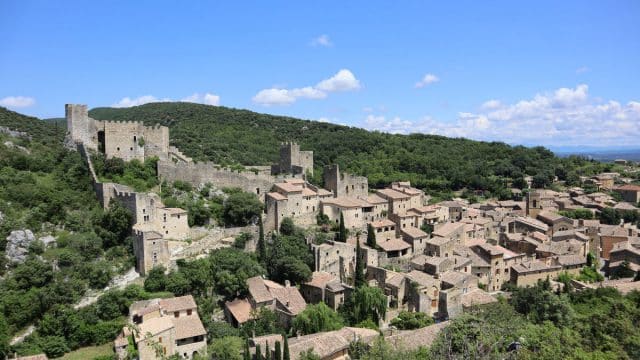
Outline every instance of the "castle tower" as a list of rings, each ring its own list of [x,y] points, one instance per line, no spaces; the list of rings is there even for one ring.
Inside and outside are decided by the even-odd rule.
[[[542,209],[541,195],[538,190],[534,190],[527,193],[526,213],[528,217],[536,218]]]
[[[277,173],[284,173],[296,175],[305,175],[308,173],[313,174],[313,151],[300,151],[300,145],[293,142],[286,142],[281,144],[280,149],[280,159],[277,165]]]
[[[89,127],[89,121],[87,105],[73,104],[65,104],[65,113],[67,124],[67,128],[72,140],[77,143],[83,143],[89,146],[91,137]]]
[[[333,192],[336,197],[341,195],[340,186],[340,175],[339,166],[336,164],[332,165],[325,165],[323,172],[323,178],[324,188]]]
[[[335,197],[343,197],[341,196],[353,197],[362,199],[366,199],[368,195],[368,179],[363,176],[359,176],[346,173],[340,173],[339,166],[336,164],[324,166],[323,175],[324,188],[333,192]]]
[[[299,154],[300,149],[298,144],[291,142],[286,142],[280,145],[280,171],[283,173],[291,173],[293,165],[296,165]]]

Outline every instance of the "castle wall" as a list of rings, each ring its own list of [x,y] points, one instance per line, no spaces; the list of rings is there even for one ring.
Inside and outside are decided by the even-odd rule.
[[[209,183],[218,188],[231,187],[239,187],[244,191],[256,194],[262,200],[265,194],[270,191],[273,185],[277,182],[279,178],[259,172],[256,174],[251,171],[238,172],[223,168],[218,165],[209,162],[197,163],[175,163],[171,161],[158,161],[158,174],[161,179],[173,182],[180,180],[191,184],[197,186]]]
[[[144,147],[140,146],[138,140],[144,136],[143,127],[139,122],[105,122],[104,127],[105,136],[104,153],[107,158],[111,158],[116,157],[128,161],[135,159],[144,161],[145,156]]]
[[[136,159],[143,161],[146,157],[155,156],[166,160],[169,156],[169,128],[159,125],[147,127],[140,122],[99,121],[89,117],[87,105],[66,104],[65,111],[69,134],[74,142],[84,144],[87,148],[104,152],[107,158],[119,157],[126,161]],[[178,151],[179,155],[185,157]]]
[[[339,166],[337,165],[329,165],[324,168],[323,177],[325,188],[333,192],[335,197],[340,197],[344,196],[349,197],[354,197],[362,199],[367,199],[368,195],[368,180],[366,177],[353,175],[346,173],[340,173]]]
[[[146,158],[155,156],[161,159],[165,159],[168,158],[169,150],[169,129],[164,126],[156,126],[152,127],[144,127],[143,129],[144,149]]]
[[[298,166],[302,168],[302,174],[304,174],[308,171],[312,176],[313,174],[313,151],[300,151],[299,153]]]

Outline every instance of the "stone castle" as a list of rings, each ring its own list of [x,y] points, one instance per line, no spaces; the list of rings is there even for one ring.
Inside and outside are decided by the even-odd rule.
[[[88,110],[86,105],[66,104],[65,111],[69,135],[74,142],[83,144],[89,149],[103,152],[107,158],[117,157],[127,161],[135,159],[142,161],[150,157],[157,157],[161,160],[171,160],[187,162],[191,162],[191,159],[185,156],[176,148],[169,145],[169,129],[164,126],[146,126],[139,122],[120,122],[96,120],[88,116]]]
[[[313,151],[301,151],[298,144],[290,142],[281,143],[279,163],[268,166],[252,166],[243,171],[232,170],[211,162],[196,162],[180,152],[178,148],[170,145],[168,128],[164,126],[145,126],[142,122],[101,121],[89,117],[87,105],[67,104],[65,110],[69,137],[79,150],[88,163],[95,191],[105,210],[112,200],[117,200],[132,212],[133,216],[134,251],[137,259],[136,268],[143,275],[156,265],[168,266],[171,257],[168,246],[168,241],[189,239],[191,234],[188,224],[188,216],[186,210],[165,207],[158,195],[154,193],[137,192],[125,185],[100,181],[93,168],[89,151],[101,152],[107,158],[120,158],[126,161],[137,160],[141,161],[153,157],[158,158],[157,169],[159,178],[171,183],[180,180],[196,186],[210,184],[217,188],[236,187],[255,194],[263,201],[276,184],[286,180],[306,183],[304,179],[307,174],[313,174]],[[267,215],[264,228],[268,231],[278,228],[276,217]],[[317,212],[320,207],[314,206],[313,211]]]
[[[417,215],[405,215],[407,209],[417,209],[425,205],[426,200],[423,192],[413,188],[407,183],[398,183],[391,189],[380,190],[375,194],[369,194],[368,178],[341,172],[337,164],[326,166],[323,170],[324,188],[309,183],[305,178],[313,173],[313,151],[300,151],[300,146],[292,141],[280,144],[280,158],[278,162],[269,166],[248,166],[243,170],[232,170],[211,162],[196,162],[169,144],[169,129],[163,126],[146,126],[139,122],[98,121],[89,117],[86,105],[66,105],[66,111],[69,135],[89,164],[96,194],[105,208],[115,198],[133,213],[134,221],[133,230],[136,240],[134,246],[138,270],[142,275],[157,265],[169,266],[172,256],[167,245],[169,241],[192,239],[191,231],[188,225],[188,214],[184,209],[166,208],[157,194],[137,192],[124,185],[98,181],[87,151],[102,152],[106,158],[120,158],[126,161],[157,157],[157,172],[160,180],[169,182],[182,181],[197,187],[210,184],[216,188],[235,187],[254,194],[266,204],[263,216],[264,231],[277,230],[285,217],[291,218],[300,226],[315,225],[317,215],[323,213],[332,224],[337,224],[342,216],[347,228],[356,232],[366,230],[368,223],[382,221],[389,216],[405,226],[418,227]],[[396,252],[406,252],[407,245],[394,235],[390,237],[389,248],[396,246]]]

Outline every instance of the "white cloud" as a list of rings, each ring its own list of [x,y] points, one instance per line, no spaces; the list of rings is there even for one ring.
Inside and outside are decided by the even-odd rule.
[[[146,95],[135,98],[125,97],[116,103],[111,106],[120,108],[129,107],[143,105],[148,103],[163,102],[170,102],[175,100],[168,98],[157,98],[152,95]],[[220,97],[217,95],[206,93],[202,95],[198,93],[195,93],[191,95],[184,98],[178,101],[184,102],[201,103],[199,104],[213,105],[218,106],[220,102]]]
[[[317,121],[327,123],[339,124],[343,125],[340,123],[340,119],[335,117],[321,117],[317,119]]]
[[[499,141],[516,144],[567,146],[627,146],[636,145],[640,134],[640,101],[630,101],[625,104],[613,100],[603,101],[589,97],[587,85],[582,84],[572,88],[561,88],[554,91],[535,95],[532,99],[521,100],[511,104],[504,104],[491,100],[484,103],[480,113],[462,112],[452,121],[440,121],[430,117],[426,117],[413,121],[394,118],[389,119],[371,114],[363,122],[366,128],[395,133],[422,133],[435,134],[453,137],[465,137],[478,140]]]
[[[274,105],[288,105],[293,103],[296,99],[290,93],[288,89],[282,89],[272,88],[270,89],[265,89],[260,91],[252,98],[253,102],[267,106]]]
[[[316,99],[322,99],[327,97],[326,93],[322,91],[312,87],[305,87],[303,88],[299,88],[290,90],[291,95],[296,98],[301,97],[301,98]]]
[[[183,99],[180,101],[185,102],[200,103],[202,104],[218,106],[220,102],[220,96],[208,93],[206,93],[202,95],[198,93],[195,93]]]
[[[495,109],[500,107],[501,105],[500,101],[499,100],[491,99],[493,100],[489,100],[484,103],[483,103],[481,107],[484,109]]]
[[[585,66],[582,66],[576,69],[576,71],[577,74],[580,74],[588,72],[591,70],[589,67]]]
[[[260,90],[252,99],[252,102],[266,106],[279,105],[290,105],[300,98],[313,99],[323,99],[327,97],[329,93],[334,92],[355,90],[360,88],[360,83],[349,70],[343,69],[330,78],[320,82],[315,86],[308,86],[300,88],[289,89],[278,87]]]
[[[416,132],[411,129],[413,126],[413,122],[407,120],[403,120],[399,117],[394,117],[387,120],[386,116],[378,115],[368,115],[365,120],[366,125],[367,128],[380,131],[397,134],[407,134],[411,132]]]
[[[585,84],[580,84],[574,89],[567,88],[563,88],[557,89],[554,93],[554,104],[560,106],[569,106],[581,103],[585,101],[587,97],[588,90],[588,86]]]
[[[142,105],[149,103],[160,102],[168,102],[172,100],[167,98],[159,99],[152,95],[145,95],[137,98],[124,97],[118,102],[111,106],[120,108],[125,107],[130,107]]]
[[[440,80],[436,75],[429,73],[425,75],[424,76],[420,81],[415,84],[415,88],[422,88],[426,86],[437,82]]]
[[[20,96],[10,96],[0,99],[0,105],[9,108],[24,108],[33,106],[36,102],[34,98],[30,97]]]
[[[355,78],[355,77],[351,71],[347,69],[342,69],[331,78],[323,80],[316,85],[318,89],[329,92],[348,91],[360,89],[361,85],[359,80]]]
[[[328,35],[324,34],[323,34],[315,38],[311,41],[311,45],[314,46],[330,47],[334,45],[333,44]]]
[[[204,94],[203,103],[209,105],[213,105],[218,106],[220,102],[220,96],[208,93]]]

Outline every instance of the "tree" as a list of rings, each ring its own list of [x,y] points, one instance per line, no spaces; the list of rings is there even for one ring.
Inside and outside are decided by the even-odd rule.
[[[341,329],[343,326],[343,321],[339,314],[330,308],[325,303],[321,302],[314,305],[309,305],[300,313],[296,317],[293,321],[292,329],[291,333],[303,335],[326,331],[331,331]]]
[[[621,219],[619,214],[615,209],[611,208],[603,208],[600,214],[600,221],[605,224],[612,225],[616,225],[620,224]]]
[[[290,352],[288,342],[288,338],[286,334],[282,336],[284,337],[283,353],[283,360],[290,360]]]
[[[246,246],[247,242],[252,240],[253,237],[252,234],[246,232],[242,232],[242,233],[235,237],[233,245],[233,247],[242,251],[244,251]]]
[[[354,290],[351,296],[340,310],[344,317],[350,324],[354,325],[359,323],[368,319],[379,325],[380,319],[384,318],[387,307],[387,299],[381,289],[376,287],[363,286]]]
[[[265,360],[271,360],[271,355],[270,346],[267,340],[266,344],[265,353]]]
[[[125,240],[131,233],[131,228],[133,221],[133,216],[129,209],[125,208],[120,202],[116,200],[110,201],[109,207],[102,217],[100,225],[101,229],[100,234],[106,247],[124,244]]]
[[[415,312],[401,311],[397,318],[396,318],[391,321],[391,325],[401,330],[409,330],[416,329],[428,326],[434,323],[433,319],[425,313],[421,312]]]
[[[65,338],[60,336],[48,336],[40,339],[40,346],[42,350],[48,357],[53,358],[61,357],[61,356],[70,351],[69,347],[67,346]]]
[[[377,246],[376,235],[373,226],[370,224],[368,224],[367,235],[367,239],[366,243],[370,248],[375,249]]]
[[[256,353],[255,354],[255,360],[263,360],[263,354],[262,356],[261,346],[260,344],[256,344],[255,349]]]
[[[164,291],[166,288],[167,281],[167,277],[165,274],[166,269],[162,265],[156,266],[151,269],[148,273],[146,278],[144,282],[144,287],[145,291],[151,292],[155,292]]]
[[[296,232],[295,234],[289,236],[285,235],[274,235],[273,242],[269,252],[270,255],[266,265],[269,270],[270,279],[282,283],[287,280],[289,280],[295,283],[300,283],[308,281],[311,277],[311,268],[314,263],[314,258],[307,244],[303,233]]]
[[[239,330],[231,325],[225,321],[212,321],[207,328],[207,333],[210,341],[217,338],[232,337],[238,337],[240,334]]]
[[[529,186],[524,178],[525,177],[518,177],[513,181],[512,186],[519,189],[525,189]]]
[[[324,213],[322,208],[321,206],[320,211],[317,215],[316,218],[317,225],[322,226],[328,225],[330,224],[330,220],[328,216],[325,214]]]
[[[264,264],[266,262],[267,258],[267,245],[265,239],[265,237],[263,223],[261,215],[259,218],[259,235],[257,244],[258,258],[259,261]]]
[[[236,249],[230,248],[223,248],[212,251],[208,259],[208,263],[209,267],[208,276],[213,279],[214,288],[217,293],[228,298],[234,298],[239,292],[241,295],[246,293],[246,280],[251,277],[265,274],[265,271],[252,254],[246,253]]]
[[[551,185],[553,177],[549,174],[545,173],[541,173],[533,176],[532,183],[532,188],[538,189],[541,188],[545,188]]]
[[[251,320],[246,322],[241,326],[240,331],[241,334],[246,337],[250,337],[259,336],[276,333],[278,330],[278,321],[275,312],[266,307],[262,307],[258,310],[251,310]]]
[[[286,218],[283,218],[280,227],[280,233],[284,235],[294,235],[295,231],[295,227],[294,223],[292,219],[288,217],[284,217]]]
[[[597,260],[593,252],[589,252],[587,255],[587,260],[586,265],[589,267],[591,267],[595,265]]]
[[[347,238],[347,231],[344,222],[344,217],[342,212],[340,213],[339,226],[339,230],[337,236],[337,241],[342,242],[346,242]]]
[[[356,258],[355,275],[355,279],[354,284],[356,288],[364,286],[366,284],[366,280],[365,276],[364,267],[361,251],[360,242],[358,238],[356,246]]]
[[[3,314],[0,312],[0,358],[8,358],[10,337],[9,336],[8,325]]]
[[[298,357],[299,360],[321,360],[321,357],[315,353],[313,349],[310,348],[305,351],[300,353]]]
[[[249,343],[249,339],[247,337],[244,342],[243,356],[243,360],[251,360],[251,356]]]
[[[312,275],[312,271],[308,265],[298,258],[291,256],[285,256],[274,261],[275,266],[272,272],[272,279],[281,283],[288,280],[295,284],[300,284],[310,280]]]
[[[517,288],[512,292],[512,296],[510,300],[516,311],[524,315],[534,323],[541,323],[547,320],[551,321],[555,324],[561,326],[569,325],[573,320],[574,312],[570,305],[566,295],[559,296],[551,292],[548,280],[546,281],[539,281],[534,287],[521,288]]]
[[[280,340],[275,342],[274,359],[272,360],[282,360],[282,353]]]
[[[261,216],[263,209],[263,205],[255,194],[244,192],[234,192],[228,196],[224,203],[223,212],[223,218],[226,226],[247,226],[254,218]]]
[[[624,221],[626,223],[633,224],[637,222],[640,218],[640,213],[636,210],[626,210],[622,211],[618,211]],[[620,193],[614,192],[614,194],[618,194]]]
[[[209,349],[213,358],[221,360],[243,360],[243,341],[240,337],[232,336],[227,336],[220,338],[214,339]]]
[[[378,359],[395,359],[394,354],[398,353],[386,342],[382,336],[380,336],[374,340],[370,347],[370,348],[367,352],[361,359],[371,360]]]

